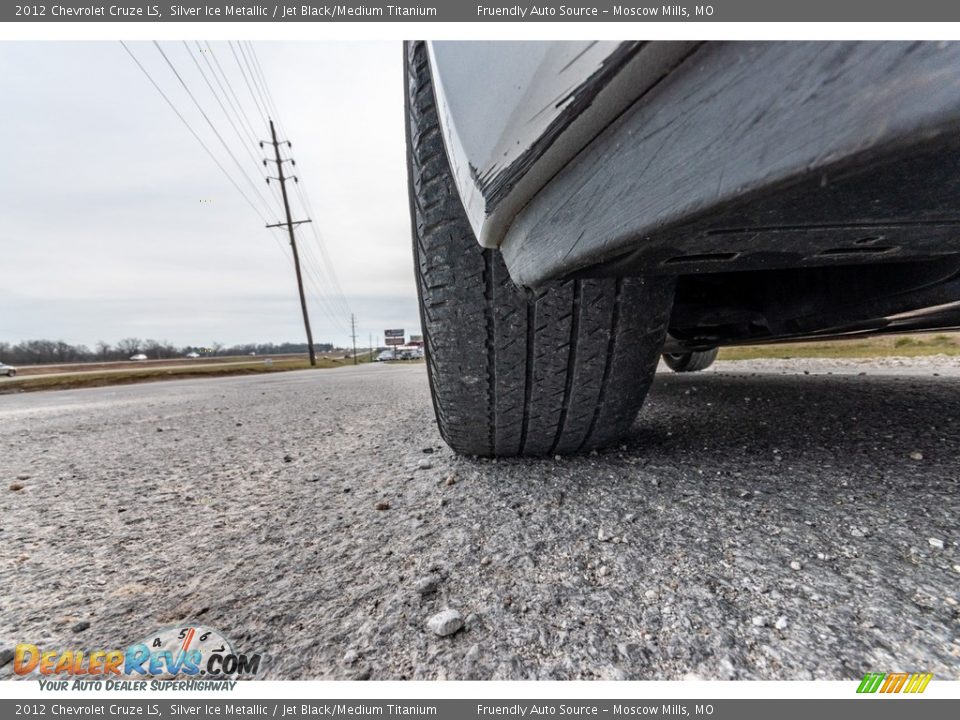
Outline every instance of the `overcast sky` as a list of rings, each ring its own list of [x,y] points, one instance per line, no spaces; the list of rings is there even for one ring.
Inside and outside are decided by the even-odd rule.
[[[46,338],[90,345],[131,336],[191,344],[302,341],[304,334],[284,230],[268,230],[117,42],[54,43],[0,43],[0,138],[0,341]],[[259,43],[255,46],[310,199],[316,223],[358,326],[360,346],[389,326],[419,332],[410,246],[404,155],[402,68],[400,43]],[[243,146],[181,42],[160,43],[240,162],[272,205],[270,221],[281,220],[280,210],[248,150],[258,158],[262,150]],[[128,44],[249,197],[255,195],[152,43]],[[347,345],[349,317],[328,311],[314,297],[310,304],[315,340]],[[260,134],[267,134],[229,46],[215,42],[211,46]],[[321,255],[307,227],[297,232],[308,262]],[[207,66],[190,43],[202,68]]]

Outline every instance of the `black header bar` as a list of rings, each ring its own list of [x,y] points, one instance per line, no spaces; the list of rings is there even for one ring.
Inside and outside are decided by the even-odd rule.
[[[780,2],[769,0],[716,0],[701,4],[660,4],[637,2],[539,0],[535,2],[486,2],[482,0],[442,0],[434,3],[388,2],[339,3],[310,0],[303,2],[280,2],[264,0],[243,3],[226,0],[181,0],[177,2],[161,2],[138,0],[110,3],[93,0],[60,0],[60,2],[0,3],[0,21],[9,22],[408,22],[552,22],[563,21],[629,23],[670,22],[960,22],[960,3],[937,0],[811,0]]]

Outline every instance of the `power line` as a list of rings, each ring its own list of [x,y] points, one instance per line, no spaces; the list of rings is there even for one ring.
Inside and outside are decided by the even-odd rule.
[[[266,80],[266,76],[264,72],[255,48],[251,41],[247,41],[248,52],[253,65],[257,72],[257,76],[271,111],[278,124],[281,131],[286,135],[286,129],[281,119],[275,102]]]
[[[258,141],[258,133],[254,129],[251,121],[230,80],[228,75],[220,63],[217,55],[208,41],[205,41],[209,55],[212,59],[232,97],[236,104],[238,114],[246,124],[251,142],[255,145]]]
[[[260,191],[243,168],[239,161],[190,89],[167,55],[157,41],[153,41],[153,43],[177,78],[182,86],[201,114],[230,157],[240,170],[242,175],[260,200],[269,211],[270,205],[265,199]]]
[[[237,47],[246,67],[254,87],[258,95],[264,110],[265,116],[269,117],[273,115],[262,91],[248,59],[242,42],[238,41],[237,43]]]
[[[256,95],[243,67],[232,41],[228,41],[228,45],[233,55],[237,65],[240,70],[241,75],[245,82],[258,112],[263,117],[268,117],[270,113],[265,107],[261,108]]]
[[[333,271],[333,264],[327,252],[325,243],[316,226],[311,224],[311,231],[322,259],[317,262],[322,272],[327,278],[327,283],[332,289],[331,295],[332,301],[340,306],[342,312],[350,314],[350,309],[336,275]],[[268,86],[260,63],[252,43],[248,41],[249,56],[253,59],[253,63],[259,74],[259,85],[263,86],[262,94],[266,99],[268,105],[274,114],[279,126],[283,129],[283,124]],[[302,206],[309,216],[315,215],[305,188],[305,183],[301,171],[300,176],[301,182],[297,184],[296,190]],[[251,73],[256,82],[257,74]],[[309,250],[310,245],[303,245]]]
[[[328,253],[323,239],[315,225],[311,224],[311,232],[321,257],[320,262],[313,258],[331,289],[330,296],[332,303],[339,306],[344,315],[349,315],[351,311],[336,275],[332,261]],[[249,52],[244,54],[242,42],[237,41],[245,60],[248,54],[252,61],[252,67],[249,63],[250,76],[263,103],[273,114],[278,125],[282,130],[284,126],[254,47],[252,43],[248,42]],[[308,216],[312,217],[316,215],[312,208],[305,186],[302,171],[298,173],[300,181],[295,187],[302,206]],[[311,255],[310,244],[304,245],[307,255]],[[256,103],[256,96],[251,89],[251,94]]]
[[[328,254],[323,238],[316,228],[311,227],[315,243],[320,253],[322,260],[321,266],[325,269],[329,268],[327,275],[336,299],[342,306],[348,315],[351,312],[338,279],[333,269],[333,264]],[[301,189],[298,183],[297,190],[302,204],[308,215],[315,216],[313,209],[305,190]]]
[[[301,258],[303,271],[318,303],[326,316],[345,332],[347,327],[339,318],[349,316],[350,311],[340,289],[340,297],[323,288],[340,288],[328,259],[326,263],[317,259],[309,243],[299,245],[302,252]],[[263,108],[270,113],[280,129],[284,128],[258,59],[255,55],[253,46],[248,41],[246,50],[242,41],[238,41],[235,49],[231,43],[231,51],[247,87],[251,99],[258,109]],[[313,215],[307,209],[303,200],[303,190],[300,186],[302,172],[298,172],[298,182],[295,186],[301,205],[308,217]],[[310,228],[314,238],[318,237],[316,225],[311,223]]]
[[[258,169],[261,163],[257,161],[256,157],[244,138],[243,135],[215,89],[186,41],[183,41],[183,45],[198,71],[220,108],[240,142],[241,146],[244,148],[251,160]]]
[[[121,40],[121,45],[150,83],[244,200],[266,225],[269,221],[259,207],[253,202],[203,139],[128,46]],[[330,319],[339,331],[348,334],[349,330],[320,288],[323,283],[318,280],[314,270],[308,266],[308,281],[310,285],[312,301],[323,309],[323,314]],[[228,103],[238,119],[246,119],[249,126],[249,119],[245,117],[242,107],[235,109],[228,93],[232,93],[235,100],[239,101],[229,83],[229,79],[224,73],[222,82],[210,62],[212,56],[215,64],[219,63],[209,44],[207,44],[209,52],[203,52],[198,42],[198,47],[212,75]],[[230,120],[229,116],[193,55],[187,46],[187,50],[221,108]],[[271,234],[282,255],[293,265],[293,258],[276,235]],[[249,150],[243,140],[242,134],[238,132],[238,137],[242,145]],[[271,190],[279,199],[279,194],[272,185]],[[238,126],[232,123],[236,132]],[[207,116],[208,124],[212,121]],[[225,142],[221,136],[221,142]]]
[[[261,211],[244,192],[239,185],[193,128],[176,106],[164,92],[139,60],[124,42],[120,40],[120,43],[149,81],[197,141],[252,209],[266,224],[267,220]]]
[[[238,138],[256,166],[260,165],[250,148],[256,146],[259,141],[246,114],[243,110],[226,74],[221,80],[210,59],[211,55],[218,68],[220,65],[208,41],[206,50],[200,45],[199,41],[195,41],[199,54],[203,57],[211,76],[213,77],[231,110],[249,141],[249,145],[245,141],[236,124],[218,97],[218,102],[237,134]],[[279,192],[274,186],[269,186],[273,197],[279,207],[282,202]],[[206,75],[200,67],[198,62],[194,60],[206,82]],[[208,86],[216,98],[216,93],[207,81]],[[192,58],[192,53],[184,40],[185,45]],[[237,104],[233,104],[235,99]]]

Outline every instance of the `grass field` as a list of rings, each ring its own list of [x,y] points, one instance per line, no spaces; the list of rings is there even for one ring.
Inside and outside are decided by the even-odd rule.
[[[101,370],[70,372],[59,371],[52,374],[31,374],[0,382],[0,394],[16,392],[93,387],[175,379],[271,373],[310,368],[308,360],[304,357],[278,359],[267,362],[262,359],[257,360],[199,364],[145,367],[126,367],[116,370]],[[328,369],[352,365],[352,359],[317,357],[317,369]]]
[[[912,357],[936,355],[960,355],[960,334],[927,334],[882,336],[853,340],[791,343],[771,345],[761,345],[721,348],[718,360],[743,360],[769,358],[776,359],[807,358],[867,358],[890,357]]]
[[[35,366],[12,380],[0,379],[0,394],[31,391],[82,388],[176,379],[271,373],[310,368],[306,357],[285,356],[273,359],[224,358],[201,363],[172,362],[150,366],[119,363],[117,369],[110,369],[109,364],[80,366],[73,370],[68,366],[45,367]],[[752,359],[913,357],[936,355],[960,355],[960,334],[925,334],[875,337],[856,340],[808,342],[721,348],[718,360],[748,360]],[[351,365],[353,359],[318,357],[318,369],[329,369]],[[357,355],[361,363],[369,362],[366,355]]]

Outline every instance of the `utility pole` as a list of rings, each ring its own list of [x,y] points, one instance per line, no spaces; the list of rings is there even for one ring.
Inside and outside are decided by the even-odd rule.
[[[374,350],[372,342],[372,333],[370,333],[368,338],[369,346],[369,361],[372,362],[374,361]]]
[[[287,227],[293,256],[302,314],[307,338],[310,365],[316,368],[316,356],[308,313],[302,278],[299,256],[295,238],[294,227],[301,224],[311,222],[310,219],[296,221],[292,220],[288,196],[285,183],[291,178],[284,176],[283,163],[288,161],[295,166],[293,159],[281,159],[279,147],[281,143],[277,139],[274,123],[270,120],[271,141],[268,142],[274,147],[275,156],[273,160],[264,159],[263,163],[265,167],[268,161],[276,163],[278,175],[275,179],[279,181],[280,185],[286,218],[286,222],[267,225],[268,228]],[[292,175],[293,182],[298,182],[297,177]],[[286,141],[287,146],[291,148],[291,143]],[[268,185],[272,177],[267,177]],[[261,142],[261,149],[265,143]]]
[[[356,341],[357,336],[356,332],[355,315],[351,313],[351,332],[353,344],[353,363],[355,366],[358,362],[357,358]]]

